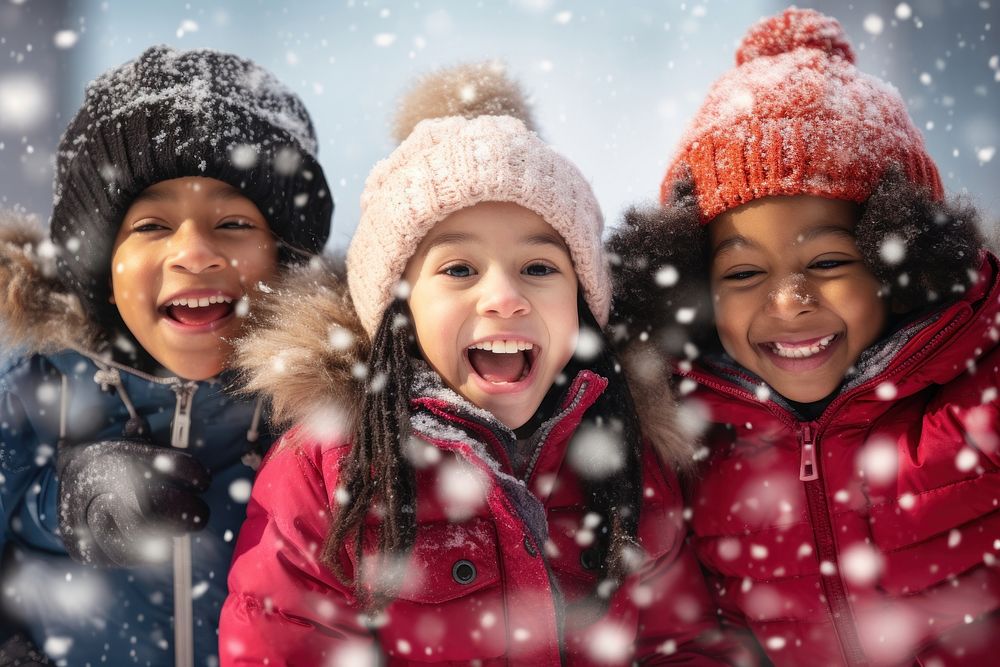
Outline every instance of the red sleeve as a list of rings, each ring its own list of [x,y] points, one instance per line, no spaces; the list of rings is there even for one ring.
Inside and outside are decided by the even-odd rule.
[[[587,649],[572,664],[599,664],[611,656],[604,653],[614,649],[615,631],[632,633],[631,658],[641,665],[677,664],[686,665],[756,665],[759,661],[743,644],[738,634],[725,631],[720,627],[715,604],[693,551],[686,541],[686,523],[683,519],[683,504],[674,472],[662,467],[656,456],[648,448],[643,462],[644,476],[644,502],[640,512],[639,542],[648,560],[614,593],[604,619],[580,632],[585,635],[581,642]]]
[[[329,471],[335,471],[335,455],[291,442],[289,435],[273,447],[257,476],[248,508],[248,516],[240,531],[228,580],[229,593],[222,610],[219,641],[222,666],[267,664],[271,666],[332,664],[339,657],[370,655],[376,650],[371,633],[359,623],[351,587],[343,585],[320,559],[329,519],[329,495],[326,491],[336,482]]]

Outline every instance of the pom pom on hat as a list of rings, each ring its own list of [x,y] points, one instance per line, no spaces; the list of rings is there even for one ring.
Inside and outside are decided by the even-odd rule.
[[[433,225],[456,211],[484,202],[511,202],[539,214],[563,239],[568,247],[585,300],[598,323],[606,324],[611,302],[610,276],[602,242],[603,218],[591,186],[574,164],[542,141],[522,120],[528,110],[522,92],[492,63],[446,69],[426,78],[407,95],[396,124],[398,134],[413,128],[395,150],[370,171],[361,199],[361,217],[347,254],[347,278],[352,298],[364,329],[373,336],[384,313],[397,294],[397,285],[410,258]]]
[[[498,61],[465,64],[439,70],[423,76],[402,98],[394,121],[393,136],[399,144],[407,138],[419,122],[429,119],[458,116],[470,119],[480,116],[510,116],[521,120],[529,130],[536,130],[530,107],[520,86],[508,76],[504,64]]]
[[[751,28],[743,39],[736,53],[736,61],[738,66],[759,57],[780,55],[801,48],[817,49],[831,56],[839,56],[851,63],[855,62],[854,52],[839,22],[814,10],[792,8],[781,14],[763,19]]]
[[[807,194],[864,203],[890,168],[898,168],[912,184],[927,190],[935,200],[944,197],[939,174],[895,87],[854,67],[854,54],[838,22],[813,10],[791,8],[752,26],[737,52],[737,66],[716,80],[687,130],[661,184],[661,201],[667,203],[677,181],[692,178],[702,221],[706,223],[725,211],[763,197]]]

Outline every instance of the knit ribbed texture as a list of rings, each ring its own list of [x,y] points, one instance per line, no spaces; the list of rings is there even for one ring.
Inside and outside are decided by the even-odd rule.
[[[372,335],[395,295],[397,285],[407,263],[434,224],[455,212],[482,202],[512,202],[539,214],[566,242],[586,301],[600,325],[607,323],[611,294],[608,268],[602,245],[603,218],[593,191],[581,172],[517,119],[507,116],[481,116],[471,119],[456,117],[423,120],[389,157],[377,164],[367,179],[361,201],[361,218],[347,254],[348,281],[355,307],[367,332]]]
[[[320,252],[327,239],[333,204],[323,171],[316,159],[317,144],[311,120],[301,100],[269,73],[247,59],[209,50],[180,52],[162,45],[145,50],[139,57],[98,77],[87,87],[84,104],[69,125],[58,146],[51,237],[60,250],[59,275],[81,298],[88,310],[99,312],[107,300],[112,245],[126,210],[139,193],[159,181],[188,176],[211,177],[231,184],[256,204],[279,239],[293,248],[310,253]]]
[[[669,201],[675,181],[691,176],[704,223],[729,209],[766,196],[809,194],[861,203],[867,200],[888,168],[898,165],[912,182],[926,188],[937,201],[944,196],[939,174],[895,87],[855,68],[854,54],[839,23],[813,10],[792,8],[752,26],[736,53],[737,67],[724,74],[715,84],[681,140],[681,145],[661,185],[661,201]]]

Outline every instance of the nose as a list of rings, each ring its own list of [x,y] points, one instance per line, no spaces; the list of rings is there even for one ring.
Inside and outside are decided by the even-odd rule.
[[[480,293],[477,306],[477,310],[480,315],[493,317],[508,318],[526,315],[531,311],[530,303],[520,286],[517,277],[510,275],[505,270],[498,269],[488,272],[480,281],[479,285]]]
[[[785,276],[776,282],[773,289],[767,294],[765,308],[768,315],[781,319],[789,320],[816,310],[818,302],[813,292],[813,287],[804,274],[796,273]]]
[[[169,269],[196,274],[221,270],[226,266],[226,259],[218,245],[210,236],[210,230],[202,229],[194,220],[185,220],[174,234],[170,240],[170,254],[168,258]]]

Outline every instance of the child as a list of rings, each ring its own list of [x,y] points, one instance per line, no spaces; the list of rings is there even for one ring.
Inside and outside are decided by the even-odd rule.
[[[298,422],[268,457],[257,479],[232,568],[220,631],[222,664],[359,664],[428,662],[547,665],[569,660],[613,665],[635,658],[710,660],[727,647],[700,635],[717,627],[700,574],[684,548],[676,479],[640,438],[630,395],[598,333],[609,312],[610,283],[601,246],[602,219],[594,194],[580,172],[511,114],[524,107],[520,92],[491,65],[446,71],[415,88],[401,112],[402,144],[371,171],[362,198],[362,218],[347,254],[348,296],[335,278],[281,294],[266,329],[239,344],[252,389],[271,391],[277,418],[292,417]]]
[[[686,134],[663,183],[663,210],[632,213],[609,245],[623,260],[616,281],[616,326],[643,348],[687,356],[675,369],[690,412],[707,417],[701,476],[690,490],[692,539],[728,621],[750,627],[775,665],[993,664],[1000,645],[1000,552],[998,386],[1000,265],[982,246],[973,211],[943,201],[939,175],[894,88],[855,69],[852,50],[837,22],[815,11],[791,8],[752,27],[736,54],[738,66],[717,81]]]
[[[4,287],[0,326],[8,344],[25,352],[0,371],[0,505],[3,517],[3,615],[25,631],[1,649],[4,657],[28,653],[28,640],[61,664],[205,664],[217,661],[217,622],[235,535],[243,519],[253,471],[247,467],[272,441],[258,402],[236,400],[225,392],[224,364],[258,290],[292,264],[321,250],[328,235],[332,201],[315,155],[316,141],[308,114],[297,97],[256,64],[230,54],[155,47],[95,80],[61,141],[57,156],[56,201],[46,241],[27,226],[4,221],[0,249],[0,282]]]

